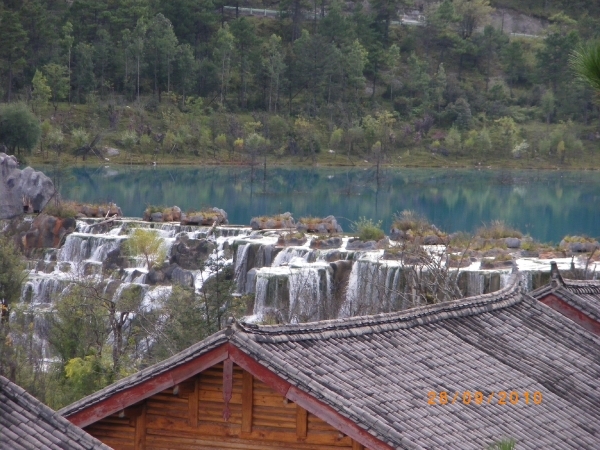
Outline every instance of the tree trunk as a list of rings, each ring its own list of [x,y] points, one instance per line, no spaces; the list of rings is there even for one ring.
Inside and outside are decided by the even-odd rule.
[[[138,53],[137,58],[137,101],[139,104],[140,90],[140,57]]]
[[[13,79],[12,65],[9,65],[8,76],[8,85],[7,100],[10,104],[12,97],[12,77]]]

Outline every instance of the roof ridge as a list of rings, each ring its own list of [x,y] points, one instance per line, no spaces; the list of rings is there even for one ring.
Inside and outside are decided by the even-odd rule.
[[[322,321],[298,324],[276,325],[268,325],[262,326],[240,322],[234,323],[234,329],[241,331],[251,336],[257,341],[285,341],[309,339],[317,338],[316,334],[320,334],[324,337],[344,337],[350,335],[358,335],[384,331],[400,328],[407,328],[432,323],[444,319],[459,317],[487,312],[517,304],[522,301],[523,288],[521,275],[517,273],[511,276],[510,283],[502,289],[494,292],[436,304],[423,306],[397,312]]]

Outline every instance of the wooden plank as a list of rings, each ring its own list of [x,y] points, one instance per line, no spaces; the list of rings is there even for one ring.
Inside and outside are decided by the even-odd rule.
[[[81,428],[93,423],[167,389],[225,360],[228,356],[229,344],[224,344],[181,365],[145,381],[139,383],[123,391],[117,392],[105,399],[90,405],[66,417],[71,422]]]
[[[242,432],[251,432],[252,430],[253,399],[253,376],[249,372],[245,371],[243,372],[242,401]]]
[[[146,407],[145,403],[142,407],[141,412],[136,418],[134,446],[135,450],[146,450],[146,444],[145,440],[146,434]]]
[[[299,439],[305,439],[307,435],[308,425],[308,413],[305,409],[300,406],[296,404],[296,434]]]
[[[189,394],[188,401],[189,425],[196,428],[198,425],[199,400],[199,385],[200,383],[199,376],[196,376],[194,382],[194,391]]]
[[[352,450],[365,450],[365,447],[361,444],[358,442],[354,440],[352,440]]]
[[[346,437],[339,439],[338,433],[315,436],[311,438],[310,434],[305,441],[298,441],[294,430],[284,431],[253,426],[253,431],[242,436],[240,427],[233,427],[229,424],[199,423],[198,429],[194,429],[174,423],[165,418],[154,420],[148,424],[147,439],[151,436],[170,435],[180,439],[187,436],[199,439],[213,440],[218,443],[230,438],[236,438],[249,445],[257,445],[261,448],[266,448],[270,446],[274,446],[279,449],[300,448],[304,449],[345,448],[350,449],[352,445],[350,438]],[[171,449],[178,448],[171,442]],[[214,448],[209,446],[199,448]]]

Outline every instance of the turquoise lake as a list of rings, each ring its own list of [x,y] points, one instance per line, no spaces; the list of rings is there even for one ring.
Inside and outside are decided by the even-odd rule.
[[[116,202],[127,216],[141,216],[147,205],[179,206],[184,211],[215,205],[227,211],[230,223],[247,225],[252,217],[290,211],[295,217],[335,215],[346,232],[351,230],[351,222],[363,216],[382,222],[384,229],[389,229],[394,213],[407,209],[417,211],[446,232],[474,231],[484,223],[497,219],[502,220],[541,241],[558,242],[566,234],[583,234],[595,237],[600,236],[600,174],[592,172],[460,170],[432,169],[392,169],[380,171],[379,177],[374,169],[319,168],[313,169],[267,168],[266,175],[262,169],[222,167],[168,167],[146,168],[123,166],[71,168],[62,181],[61,192],[64,198],[85,202]]]

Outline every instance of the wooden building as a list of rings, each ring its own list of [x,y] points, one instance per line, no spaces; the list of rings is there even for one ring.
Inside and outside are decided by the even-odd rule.
[[[600,339],[547,306],[524,293],[520,276],[515,274],[513,282],[500,292],[394,313],[285,326],[262,326],[232,322],[227,328],[171,358],[124,379],[61,410],[61,414],[99,440],[116,449],[436,449],[482,449],[504,438],[515,438],[518,449],[595,449],[600,441]]]
[[[584,328],[600,337],[600,281],[596,280],[577,280],[563,279],[555,262],[551,262],[551,279],[550,283],[531,292],[530,295],[546,305],[559,312]]]

